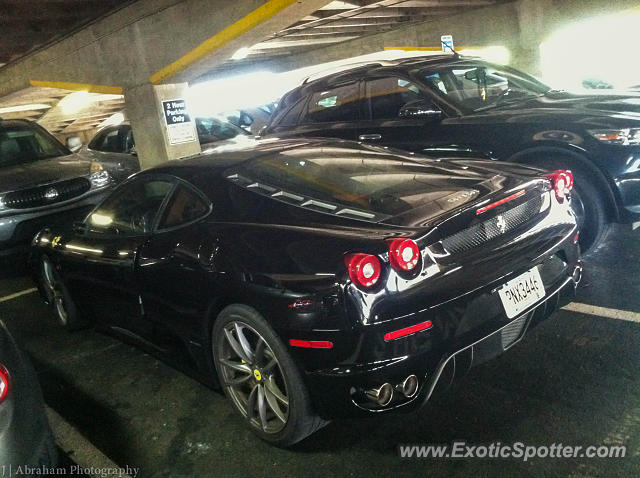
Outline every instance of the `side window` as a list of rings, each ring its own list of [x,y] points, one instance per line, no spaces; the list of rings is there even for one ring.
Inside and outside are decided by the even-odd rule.
[[[113,128],[103,133],[96,141],[92,141],[91,148],[98,151],[109,152],[122,152],[122,146],[121,142],[118,128]]]
[[[135,143],[131,126],[126,125],[121,127],[121,135],[124,139],[124,152],[129,153],[133,151],[135,147]]]
[[[295,104],[282,118],[278,123],[277,126],[292,126],[297,124],[305,104],[308,97],[304,97]]]
[[[385,77],[367,81],[365,90],[371,119],[375,120],[384,119],[393,119],[398,118],[400,109],[406,104],[412,101],[424,98],[416,84],[398,77]]]
[[[159,229],[165,229],[174,227],[194,221],[205,215],[209,211],[209,207],[201,197],[191,190],[183,185],[179,185],[176,189],[168,205],[165,210],[162,218],[159,224]]]
[[[167,180],[145,179],[136,180],[118,189],[99,206],[87,219],[89,231],[97,233],[116,234],[142,234],[151,232],[157,215],[163,202],[175,184]]]
[[[317,92],[312,95],[308,105],[308,109],[304,122],[309,123],[336,122],[344,122],[357,120],[359,117],[359,85],[357,82],[339,86],[327,91]]]

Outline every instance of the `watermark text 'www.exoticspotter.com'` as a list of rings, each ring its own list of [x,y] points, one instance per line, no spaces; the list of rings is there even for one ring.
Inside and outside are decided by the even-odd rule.
[[[498,442],[476,445],[463,441],[455,441],[449,444],[434,444],[430,445],[404,444],[398,446],[398,453],[401,458],[410,459],[515,459],[525,461],[533,459],[566,459],[585,458],[589,459],[616,458],[624,458],[626,454],[626,445],[602,445],[598,446],[568,445],[560,443],[555,443],[548,445],[530,445],[520,442],[505,444]]]

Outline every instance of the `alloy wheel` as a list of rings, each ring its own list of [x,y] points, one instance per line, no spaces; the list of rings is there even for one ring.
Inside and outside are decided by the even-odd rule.
[[[57,316],[62,325],[66,325],[68,321],[68,314],[66,308],[64,295],[60,289],[52,263],[46,257],[42,262],[42,273],[45,290],[48,299],[53,306]]]
[[[280,364],[268,343],[254,328],[240,321],[232,321],[224,326],[223,333],[218,339],[217,356],[221,371],[221,378],[229,396],[246,420],[254,427],[268,434],[278,433],[286,426],[289,415],[289,397],[287,383]]]

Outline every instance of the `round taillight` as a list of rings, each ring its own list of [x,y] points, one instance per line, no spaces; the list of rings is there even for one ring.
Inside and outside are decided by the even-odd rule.
[[[2,403],[6,398],[8,394],[10,385],[9,374],[7,370],[0,364],[0,403]]]
[[[407,271],[413,270],[419,262],[420,252],[417,244],[412,239],[395,239],[389,243],[389,258],[392,266],[396,269]]]
[[[350,254],[345,257],[345,263],[348,269],[349,275],[354,284],[364,287],[371,287],[377,282],[380,277],[381,269],[380,263],[377,257],[372,255],[361,253]]]
[[[569,195],[573,187],[574,179],[571,171],[567,170],[557,170],[545,176],[551,181],[554,191],[556,197],[559,202],[563,202],[565,198]]]

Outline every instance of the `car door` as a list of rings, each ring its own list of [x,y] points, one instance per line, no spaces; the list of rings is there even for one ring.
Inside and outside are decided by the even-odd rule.
[[[359,140],[369,143],[394,147],[409,151],[420,152],[426,147],[430,147],[436,144],[449,142],[443,137],[441,122],[444,116],[443,112],[428,93],[420,85],[404,77],[393,75],[369,77],[364,80],[364,119],[361,123],[358,136]]]
[[[217,246],[216,238],[210,236],[209,229],[201,223],[212,212],[212,206],[208,198],[189,183],[180,180],[160,216],[156,230],[140,248],[137,266],[137,282],[140,286],[144,313],[137,325],[137,333],[146,337],[163,350],[174,348],[181,338],[186,338],[189,345],[200,343],[208,332],[201,330],[201,320],[213,298],[210,294],[211,258]]]
[[[293,113],[299,112],[297,127],[286,126],[282,121],[274,130],[278,136],[328,137],[352,140],[357,140],[361,111],[361,94],[359,81],[351,81],[335,85],[325,89],[316,91],[307,96],[303,101],[292,108],[292,115],[283,120],[293,119]]]
[[[133,331],[141,313],[141,300],[135,272],[140,247],[148,240],[159,212],[175,185],[175,180],[165,176],[145,175],[125,183],[103,201],[70,236],[57,238],[57,249],[64,257],[62,275],[75,302],[84,314],[114,328]]]

